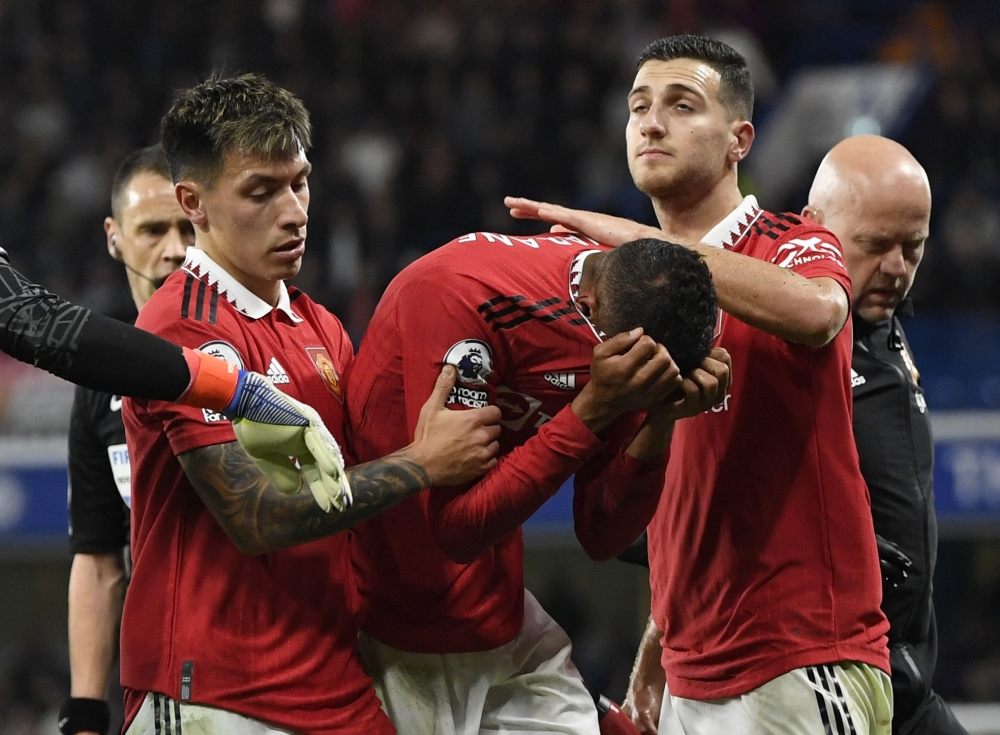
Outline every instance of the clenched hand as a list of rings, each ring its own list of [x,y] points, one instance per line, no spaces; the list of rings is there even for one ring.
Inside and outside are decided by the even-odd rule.
[[[501,413],[496,406],[466,410],[450,410],[446,405],[448,397],[456,382],[457,372],[453,366],[445,365],[437,380],[431,395],[421,409],[414,435],[414,441],[410,448],[414,457],[429,474],[435,486],[459,485],[478,478],[496,466]]]

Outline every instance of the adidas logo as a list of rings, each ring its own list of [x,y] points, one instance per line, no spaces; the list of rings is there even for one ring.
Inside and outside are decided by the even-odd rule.
[[[576,373],[547,373],[543,376],[547,381],[556,387],[563,390],[575,390],[577,386]]]
[[[852,367],[851,372],[851,387],[854,388],[858,387],[866,383],[866,378],[858,373]]]
[[[272,357],[267,372],[267,376],[273,384],[277,385],[290,383],[290,378],[284,369],[276,359],[277,358]]]

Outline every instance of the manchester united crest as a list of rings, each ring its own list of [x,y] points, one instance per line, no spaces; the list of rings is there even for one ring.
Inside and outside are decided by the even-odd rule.
[[[325,385],[336,398],[339,402],[343,403],[343,393],[342,386],[333,361],[325,347],[306,347],[305,350],[316,367]]]

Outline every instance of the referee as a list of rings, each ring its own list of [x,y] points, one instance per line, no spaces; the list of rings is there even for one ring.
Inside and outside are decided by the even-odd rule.
[[[898,317],[912,315],[906,297],[923,254],[931,213],[931,192],[925,171],[903,146],[879,136],[857,136],[842,141],[829,152],[818,169],[803,216],[828,227],[841,241],[852,282],[854,431],[863,474],[869,487],[883,577],[883,610],[890,622],[889,638],[894,700],[893,732],[908,735],[967,733],[941,698],[930,688],[937,655],[937,636],[931,588],[937,553],[937,528],[932,485],[933,447],[929,419],[919,374]]]
[[[61,733],[107,733],[110,718],[106,695],[117,657],[119,627],[126,583],[129,528],[130,467],[121,412],[121,396],[78,386],[74,399],[69,437],[69,470],[70,548],[74,554],[69,583],[69,640],[72,695],[60,712]],[[158,145],[132,152],[120,165],[111,188],[112,215],[104,221],[110,255],[124,264],[132,297],[140,310],[161,282],[183,263],[186,247],[194,244],[194,232],[176,200],[162,148]]]

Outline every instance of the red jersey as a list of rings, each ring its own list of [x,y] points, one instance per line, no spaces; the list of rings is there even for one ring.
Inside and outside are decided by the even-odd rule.
[[[302,733],[394,733],[356,653],[357,601],[349,566],[346,534],[256,556],[243,555],[198,496],[175,456],[201,447],[235,441],[230,422],[210,411],[161,402],[125,399],[123,411],[132,466],[132,577],[125,602],[122,625],[121,668],[128,722],[135,716],[147,692],[160,692],[176,700],[214,706]],[[268,375],[280,390],[315,407],[337,440],[343,442],[344,398],[341,380],[352,358],[352,344],[337,319],[300,292],[283,288],[277,308],[254,296],[200,250],[189,248],[184,268],[172,275],[143,308],[136,325],[184,346],[201,349],[245,368]]]
[[[521,629],[523,610],[523,544],[520,525],[575,472],[574,514],[577,536],[591,557],[608,558],[624,550],[642,531],[656,507],[665,458],[637,463],[623,452],[641,424],[642,415],[624,414],[604,432],[605,444],[579,421],[569,405],[589,379],[589,365],[598,337],[573,300],[586,256],[607,248],[578,236],[511,237],[477,232],[447,244],[409,266],[389,285],[372,319],[347,383],[353,449],[359,462],[374,459],[410,444],[421,406],[426,401],[444,362],[458,366],[459,379],[448,401],[456,408],[498,405],[503,413],[499,466],[469,488],[432,488],[354,528],[352,553],[362,605],[362,628],[391,647],[414,652],[441,653],[491,650],[513,640]]]
[[[818,349],[787,342],[722,313],[717,342],[732,355],[734,381],[722,406],[676,424],[665,488],[649,532],[653,617],[664,633],[662,660],[671,694],[696,700],[737,696],[795,668],[844,660],[860,661],[888,671],[887,622],[880,610],[881,580],[867,488],[862,477],[853,437],[851,384],[852,329],[850,320],[830,344]],[[839,242],[828,230],[790,215],[762,212],[749,197],[705,238],[706,242],[792,270],[807,278],[830,277],[851,292]]]

